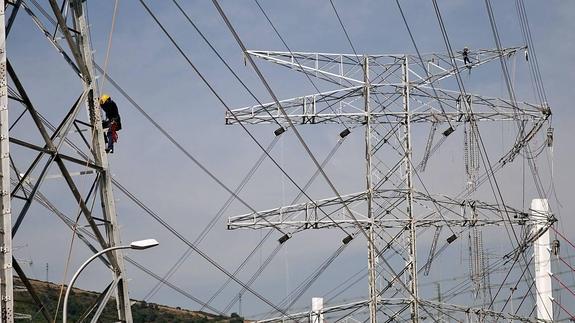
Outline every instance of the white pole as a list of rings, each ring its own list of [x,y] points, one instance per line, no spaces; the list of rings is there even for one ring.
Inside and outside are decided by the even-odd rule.
[[[548,230],[538,238],[534,243],[536,299],[537,311],[537,318],[542,320],[549,321],[553,321],[552,287],[551,256],[551,249],[549,232]],[[544,227],[545,219],[549,218],[549,207],[547,199],[533,199],[531,205],[532,215],[535,221],[533,230],[537,231]]]
[[[324,318],[322,311],[323,311],[323,298],[315,297],[313,298],[312,299],[312,318],[311,323],[322,323],[324,322],[323,318]]]

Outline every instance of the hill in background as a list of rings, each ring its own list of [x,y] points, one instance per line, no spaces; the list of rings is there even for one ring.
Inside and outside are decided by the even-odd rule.
[[[234,313],[229,317],[203,312],[195,311],[140,301],[133,300],[132,311],[134,322],[158,323],[209,322],[221,322],[240,323],[244,320]],[[22,317],[16,321],[23,322],[46,322],[32,298],[26,290],[19,278],[15,277],[14,282],[14,301],[15,313],[22,314],[16,317]],[[93,306],[99,294],[95,292],[73,288],[68,301],[68,321],[77,322],[84,316],[86,311]],[[30,281],[40,298],[50,313],[54,316],[60,293],[60,285],[32,279]],[[115,300],[111,298],[100,317],[99,322],[117,322],[117,316]],[[57,321],[62,321],[62,303],[60,306]],[[90,322],[91,315],[85,321]]]

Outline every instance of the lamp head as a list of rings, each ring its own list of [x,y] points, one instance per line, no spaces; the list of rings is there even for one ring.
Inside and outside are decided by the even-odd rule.
[[[150,248],[159,245],[158,241],[157,241],[154,239],[146,239],[144,240],[135,241],[131,243],[130,244],[130,248],[140,250]]]

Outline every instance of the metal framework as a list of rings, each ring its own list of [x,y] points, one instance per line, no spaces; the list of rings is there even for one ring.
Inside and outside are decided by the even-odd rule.
[[[10,188],[9,133],[8,114],[8,94],[6,70],[5,8],[1,5],[0,12],[0,119],[0,167],[1,175],[0,206],[1,214],[0,221],[2,244],[0,248],[1,255],[0,260],[0,322],[12,322],[14,313],[13,308],[13,289],[12,266],[12,243],[11,228],[12,222],[11,217]]]
[[[67,0],[59,3],[55,0],[49,0],[50,11],[25,1],[16,0],[7,2],[10,16],[5,26],[3,10],[0,19],[2,25],[0,67],[1,74],[0,121],[0,159],[2,174],[1,190],[2,212],[2,269],[0,289],[2,312],[1,322],[14,322],[12,272],[11,264],[35,302],[46,321],[52,322],[53,318],[27,278],[25,273],[11,253],[11,239],[23,225],[28,214],[34,212],[33,205],[37,205],[57,215],[93,252],[120,244],[120,239],[107,156],[104,150],[104,136],[94,70],[89,28],[86,15],[86,2],[78,0]],[[61,109],[58,114],[55,106],[46,107],[45,102],[33,103],[24,84],[17,74],[17,67],[10,65],[10,58],[6,63],[4,32],[9,33],[17,13],[25,12],[48,41],[63,57],[81,82],[82,90],[68,110]],[[112,281],[84,317],[91,317],[92,322],[97,322],[100,314],[110,298],[115,293],[119,321],[132,322],[130,302],[122,252],[117,250],[100,258],[113,273]],[[49,192],[42,192],[42,187],[52,165],[65,184],[54,199]],[[61,201],[69,197],[73,202],[69,211],[62,211]],[[43,21],[53,22],[58,27],[51,31],[44,25]],[[55,124],[51,123],[55,114],[65,115]],[[11,115],[19,117],[8,119],[7,101],[10,105]],[[12,201],[12,210],[17,216],[12,224],[10,209]],[[82,105],[86,107],[86,118],[80,115]],[[86,183],[91,183],[88,192],[82,189]],[[36,12],[40,12],[44,18],[39,18]],[[82,228],[84,220],[88,230]]]
[[[483,201],[474,198],[476,188],[494,174],[485,164],[483,173],[479,173],[478,124],[491,121],[517,123],[518,129],[514,144],[494,167],[498,169],[511,162],[539,131],[550,116],[549,107],[524,102],[520,103],[440,88],[440,83],[448,83],[449,79],[469,68],[475,70],[492,61],[511,57],[523,49],[517,47],[501,50],[479,50],[473,53],[473,64],[466,67],[461,56],[453,58],[442,54],[431,54],[420,57],[411,55],[363,55],[261,51],[246,51],[247,55],[280,65],[331,84],[336,89],[281,101],[233,110],[226,114],[226,124],[271,124],[277,121],[284,125],[305,124],[343,123],[353,128],[362,125],[365,129],[365,151],[366,187],[365,191],[230,217],[227,229],[280,227],[295,233],[303,230],[342,227],[355,229],[354,237],[363,236],[367,239],[369,300],[325,308],[323,312],[327,317],[338,311],[345,313],[335,317],[346,317],[351,308],[367,307],[370,322],[385,321],[428,321],[440,310],[456,320],[510,319],[528,322],[538,321],[527,310],[516,312],[497,311],[489,306],[459,305],[432,302],[419,296],[418,277],[422,270],[427,274],[433,261],[441,253],[437,249],[440,237],[444,239],[443,249],[468,233],[475,262],[472,271],[472,278],[488,272],[482,253],[481,229],[513,228],[527,232],[518,243],[512,243],[506,258],[523,260],[531,257],[526,252],[536,238],[555,221],[552,215],[534,217],[508,205]],[[456,197],[430,194],[423,183],[417,183],[412,141],[412,127],[426,123],[431,125],[430,137],[423,153],[423,169],[436,147],[459,128],[464,128],[466,150],[465,152],[468,188]],[[419,236],[432,231],[433,236],[431,246],[423,246],[418,242]],[[437,145],[433,146],[435,130],[443,128]],[[303,318],[312,312],[293,314],[289,319]],[[473,279],[479,289],[487,282]],[[265,321],[286,320],[283,316]],[[527,230],[536,225],[540,230]],[[492,300],[484,295],[483,302]],[[430,253],[426,260],[421,255]]]

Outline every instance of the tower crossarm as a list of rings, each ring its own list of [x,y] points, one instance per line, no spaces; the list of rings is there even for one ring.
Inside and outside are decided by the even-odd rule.
[[[534,318],[526,317],[509,313],[499,312],[482,308],[467,307],[448,303],[441,303],[420,298],[419,303],[429,309],[439,309],[444,313],[449,313],[452,318],[479,317],[484,319],[488,317],[498,320],[515,320],[521,322],[546,322],[543,320],[539,320]],[[338,314],[344,316],[351,311],[356,313],[369,305],[370,300],[360,300],[357,301],[334,305],[324,308],[320,313],[324,315],[329,315],[338,318]],[[289,318],[285,316],[274,317],[256,321],[260,323],[285,322],[288,320],[295,320],[308,318],[314,313],[311,311],[305,311],[301,312],[289,314]],[[410,299],[404,298],[378,298],[378,304],[389,307],[400,306],[404,306],[410,304]],[[427,317],[421,317],[422,320]]]
[[[373,83],[378,83],[393,76],[397,76],[406,57],[409,61],[411,78],[416,84],[427,84],[453,76],[462,69],[466,69],[461,52],[456,53],[454,58],[458,66],[453,66],[450,55],[437,53],[423,54],[420,59],[418,55],[400,54],[372,55],[338,54],[328,53],[296,52],[267,51],[247,50],[247,55],[280,65],[338,85],[352,86],[364,83],[362,65],[366,56],[369,61],[371,73],[374,77]],[[485,49],[471,50],[469,56],[471,60],[469,67],[475,68],[502,57],[510,57],[526,47],[511,47],[500,50],[494,49]]]
[[[271,226],[280,226],[286,228],[297,230],[303,230],[309,228],[324,228],[333,226],[337,223],[370,223],[370,220],[364,215],[358,212],[354,215],[357,221],[354,221],[343,208],[343,203],[347,204],[352,211],[355,205],[365,202],[367,194],[366,192],[360,192],[337,197],[329,198],[281,207],[248,214],[231,217],[228,220],[228,229],[251,228],[256,229],[265,228]]]
[[[338,317],[337,314],[344,315],[348,312],[352,311],[352,312],[360,310],[368,306],[370,301],[368,300],[361,300],[357,301],[341,304],[339,304],[323,308],[320,314]],[[290,314],[289,318],[285,316],[276,317],[255,321],[261,323],[284,322],[287,320],[295,320],[308,318],[314,313],[310,311],[306,311]],[[410,303],[410,299],[404,298],[389,298],[383,299],[381,298],[377,300],[379,305],[390,306],[404,306]]]
[[[438,308],[445,312],[456,312],[465,313],[478,318],[492,318],[496,321],[507,321],[532,322],[546,322],[546,321],[533,318],[529,317],[523,317],[519,315],[491,310],[484,308],[479,308],[469,307],[458,305],[446,303],[442,302],[442,303],[426,300],[420,300],[426,307]]]
[[[365,112],[357,107],[362,100],[363,90],[363,86],[354,86],[341,89],[288,99],[280,101],[281,106],[291,118],[293,122],[306,123],[339,122],[338,118],[350,119],[360,122],[365,119]],[[288,123],[284,116],[275,102],[229,111],[226,111],[225,118],[226,124],[231,125],[240,122],[255,124],[274,122],[274,119],[286,124]]]
[[[549,117],[550,112],[548,107],[524,102],[516,102],[515,104],[505,99],[472,94],[468,94],[464,97],[459,91],[455,91],[438,88],[434,91],[431,87],[423,86],[415,86],[411,88],[411,97],[413,101],[418,102],[418,104],[412,104],[412,122],[441,122],[449,120],[451,122],[466,122],[472,119],[476,121],[530,121],[534,122],[545,121]],[[441,111],[437,106],[437,100],[441,101],[445,111]]]
[[[264,51],[248,50],[246,54],[267,61],[302,72],[311,76],[319,78],[335,84],[345,84],[352,85],[363,84],[363,70],[362,66],[363,60],[363,55],[321,53],[299,52]]]
[[[534,217],[523,211],[508,205],[504,205],[473,199],[457,199],[442,195],[430,195],[417,191],[414,194],[414,198],[421,210],[416,222],[419,227],[438,226],[446,225],[458,227],[471,227],[504,225],[507,223],[523,226],[527,225],[551,223],[554,219],[543,216],[539,217]],[[428,210],[427,213],[422,210]]]
[[[381,206],[374,212],[377,216],[371,219],[363,212],[368,197],[367,192],[360,192],[342,196],[343,201],[337,197],[329,198],[297,204],[237,216],[229,217],[227,226],[229,230],[245,228],[256,229],[275,227],[281,227],[289,230],[300,231],[310,229],[335,228],[340,226],[354,228],[359,224],[366,227],[372,224],[384,228],[404,228],[410,221],[403,213],[398,211],[402,206],[396,202],[403,199],[406,193],[405,189],[391,189],[387,190],[376,190],[373,194],[374,201]],[[416,227],[436,227],[445,225],[456,227],[502,226],[508,223],[521,226],[530,225],[536,222],[547,223],[548,219],[543,217],[539,218],[528,217],[526,213],[510,206],[491,203],[477,200],[457,199],[441,196],[432,196],[415,191],[413,196],[417,211],[415,222]],[[347,204],[354,213],[352,218],[348,215],[343,207],[343,203]]]
[[[425,86],[412,86],[411,90],[412,108],[410,114],[412,123],[433,122],[468,122],[472,119],[476,121],[531,121],[535,123],[542,123],[550,116],[549,107],[522,102],[513,103],[508,100],[472,94],[463,97],[460,92],[443,89],[435,89]],[[368,113],[363,108],[363,100],[364,86],[355,86],[336,90],[287,99],[280,101],[280,105],[286,112],[293,123],[304,124],[335,123],[343,123],[364,124]],[[371,95],[381,98],[380,103],[369,112],[371,119],[377,123],[392,123],[403,122],[406,113],[396,108],[394,98],[401,96],[401,84],[379,84],[370,86]],[[287,120],[279,107],[275,102],[237,109],[226,112],[225,118],[228,125],[236,124],[240,122],[250,124],[262,124],[276,122],[288,124]],[[438,99],[442,102],[443,111],[438,105]]]
[[[457,66],[452,65],[450,56],[446,54],[431,53],[422,55],[421,59],[416,55],[408,55],[410,70],[410,78],[413,83],[420,84],[428,84],[454,76],[456,73],[461,72],[469,68],[474,69],[481,66],[498,59],[501,57],[508,58],[512,57],[522,50],[527,48],[523,46],[512,47],[504,48],[500,51],[496,49],[487,49],[471,50],[469,56],[471,62],[466,65],[463,58],[462,51],[458,51],[454,57]]]

